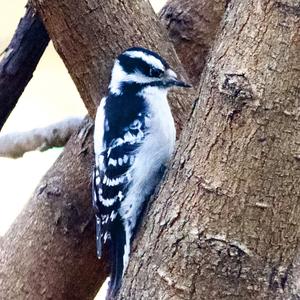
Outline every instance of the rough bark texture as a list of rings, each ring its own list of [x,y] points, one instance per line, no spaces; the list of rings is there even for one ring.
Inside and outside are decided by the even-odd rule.
[[[181,75],[186,76],[171,43],[167,42],[166,35],[154,12],[148,1],[133,0],[125,2],[120,0],[106,1],[95,0],[83,1],[56,1],[45,0],[41,1],[33,0],[34,4],[41,15],[56,49],[67,67],[91,116],[95,116],[95,110],[101,99],[106,93],[113,61],[118,54],[127,48],[133,46],[144,46],[158,51]],[[176,122],[180,129],[182,124],[186,122],[192,100],[187,91],[179,91],[172,95],[171,100],[172,108],[176,118]]]
[[[21,20],[11,42],[0,58],[0,131],[10,114],[31,78],[36,67],[49,41],[49,37],[42,22],[33,10],[32,8],[28,7],[25,15]]]
[[[59,122],[50,125],[46,127],[38,128],[29,131],[23,132],[16,132],[4,134],[0,135],[0,157],[18,158],[23,156],[26,152],[35,150],[44,151],[54,147],[63,147],[68,141],[72,134],[80,128],[82,124],[83,117],[71,117]]]
[[[187,1],[177,0],[169,0],[159,13],[160,20],[167,30],[169,38],[173,42],[176,52],[185,68],[192,83],[195,85],[199,84],[200,76],[205,64],[208,53],[215,38],[221,20],[229,0],[215,0],[211,1],[205,0],[191,0]]]
[[[91,150],[91,131],[89,123],[70,140],[61,156],[44,178],[29,202],[1,242],[0,287],[0,298],[11,299],[92,299],[108,274],[106,259],[97,261],[95,251],[94,219],[89,223],[91,216],[91,201],[90,180],[93,161]],[[48,1],[33,1],[44,20],[48,31],[58,51],[63,58],[70,73],[80,91],[88,111],[94,115],[96,104],[105,91],[114,57],[117,53],[131,45],[137,44],[153,48],[159,47],[164,57],[174,65],[178,63],[170,44],[165,42],[151,7],[144,1],[111,1],[102,6],[100,1],[94,1],[50,0]],[[185,94],[175,95],[171,98],[178,129],[186,119],[193,99]]]
[[[300,88],[300,24],[299,1],[236,0],[231,2],[225,15],[222,33],[217,40],[201,80],[199,98],[188,125],[182,133],[174,163],[154,205],[150,209],[135,245],[136,249],[131,258],[119,299],[299,299],[299,293],[300,171],[300,135],[299,108]]]

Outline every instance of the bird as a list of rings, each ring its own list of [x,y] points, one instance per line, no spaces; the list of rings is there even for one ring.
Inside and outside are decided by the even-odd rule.
[[[96,223],[96,250],[98,258],[102,256],[104,246],[107,242],[111,264],[111,269],[108,295],[114,296],[120,287],[128,263],[130,251],[130,245],[133,239],[143,211],[148,200],[161,179],[165,168],[173,153],[176,135],[175,125],[167,98],[168,90],[173,87],[191,87],[188,83],[178,79],[176,74],[169,65],[160,55],[153,51],[142,47],[131,47],[120,54],[114,62],[107,94],[101,101],[96,114],[94,130],[94,148],[95,160],[92,183],[93,195],[92,194]]]

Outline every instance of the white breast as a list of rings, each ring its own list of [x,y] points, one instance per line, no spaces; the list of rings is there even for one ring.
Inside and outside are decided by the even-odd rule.
[[[162,165],[166,164],[170,158],[174,149],[176,133],[173,119],[169,105],[167,101],[167,91],[154,87],[147,87],[140,93],[146,100],[150,110],[149,125],[149,130],[137,154],[136,155],[134,163],[131,169],[132,178],[130,190],[126,197],[123,201],[120,208],[121,214],[125,214],[128,221],[129,219],[133,229],[136,223],[136,218],[139,214],[146,196],[150,193],[158,182],[158,173]]]
[[[148,149],[148,151],[153,151],[152,153],[156,158],[157,161],[163,163],[167,162],[172,154],[174,149],[176,133],[175,129],[174,122],[171,112],[170,107],[167,100],[167,90],[156,87],[151,87],[151,86],[144,89],[141,93],[144,98],[147,99],[147,103],[149,106],[151,118],[151,123],[150,130],[148,138],[145,142],[144,147]]]

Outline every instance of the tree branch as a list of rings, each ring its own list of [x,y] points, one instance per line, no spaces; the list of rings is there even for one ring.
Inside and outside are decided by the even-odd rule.
[[[16,132],[5,134],[0,135],[0,156],[5,157],[14,158],[18,158],[22,156],[26,152],[35,150],[44,151],[54,147],[63,147],[67,142],[72,134],[77,131],[82,123],[83,118],[77,117],[68,118],[60,122],[41,128],[36,128],[32,130],[25,132]]]
[[[49,41],[49,38],[43,24],[40,19],[31,7],[28,4],[25,16],[21,20],[11,42],[7,48],[3,53],[0,63],[0,131],[3,126],[29,81],[32,77],[35,69]]]

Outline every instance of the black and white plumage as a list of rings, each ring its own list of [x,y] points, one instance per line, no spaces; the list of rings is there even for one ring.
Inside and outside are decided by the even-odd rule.
[[[103,98],[98,108],[95,123],[94,138],[95,166],[93,176],[93,203],[96,213],[96,234],[97,256],[101,258],[103,246],[107,241],[111,253],[112,267],[109,291],[113,295],[119,287],[128,263],[130,248],[130,243],[140,215],[145,203],[161,178],[161,171],[172,155],[175,142],[175,126],[167,99],[167,90],[174,86],[189,87],[183,82],[178,80],[175,72],[171,70],[167,62],[154,52],[146,49],[135,47],[127,50],[118,56],[114,64],[107,96]]]

